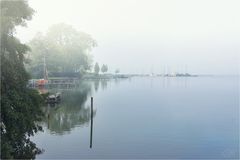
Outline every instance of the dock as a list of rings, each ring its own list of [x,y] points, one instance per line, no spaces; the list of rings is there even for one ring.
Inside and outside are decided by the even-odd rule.
[[[78,84],[79,80],[79,78],[75,78],[61,77],[59,77],[54,78],[50,78],[46,80],[42,79],[33,79],[29,80],[28,85],[29,87],[33,87],[33,88],[38,87],[51,86],[49,87],[53,86],[51,87],[60,86],[64,86],[69,87],[76,86]]]

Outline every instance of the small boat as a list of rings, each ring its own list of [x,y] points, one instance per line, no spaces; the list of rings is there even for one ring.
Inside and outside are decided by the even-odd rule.
[[[50,95],[46,98],[46,102],[49,104],[53,104],[58,103],[61,101],[61,94],[59,91],[58,93],[51,95]]]

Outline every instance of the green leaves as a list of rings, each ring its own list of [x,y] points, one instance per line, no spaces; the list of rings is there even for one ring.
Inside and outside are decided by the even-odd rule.
[[[4,0],[6,1],[1,1],[1,31],[3,31],[3,33],[6,33],[11,35],[15,28],[15,26],[20,25],[25,26],[27,20],[31,20],[32,16],[32,15],[34,12],[34,10],[28,6],[28,5],[27,1],[19,0],[18,1],[12,0]]]
[[[21,43],[18,39],[13,36],[13,31],[15,30],[15,26],[20,25],[25,25],[26,21],[31,19],[33,11],[28,5],[26,1],[20,1],[22,0],[14,1],[1,1],[1,38],[1,108],[1,158],[6,159],[31,159],[35,158],[35,155],[41,152],[32,141],[28,138],[41,129],[35,122],[40,121],[43,115],[40,107],[42,102],[41,97],[37,91],[27,88],[27,84],[29,77],[24,67],[24,54],[31,49],[26,45]]]

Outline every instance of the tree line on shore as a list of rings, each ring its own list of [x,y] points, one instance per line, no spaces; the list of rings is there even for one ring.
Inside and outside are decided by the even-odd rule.
[[[46,34],[41,33],[37,33],[35,36],[28,44],[31,49],[25,56],[27,62],[26,67],[27,71],[30,73],[31,77],[39,79],[39,78],[43,78],[46,73],[43,67],[46,67],[48,76],[51,77],[80,77],[87,73],[91,73],[93,68],[93,74],[94,72],[97,76],[100,72],[104,73],[108,72],[108,64],[102,64],[101,68],[97,61],[93,67],[93,56],[89,53],[93,48],[97,46],[96,42],[90,35],[83,32],[78,31],[71,26],[63,23],[59,23],[61,24],[56,24],[50,27],[46,33]],[[116,73],[120,72],[118,70]]]
[[[90,35],[83,32],[78,31],[71,26],[63,23],[62,23],[51,26],[45,35],[41,33],[36,34],[35,36],[29,43],[31,50],[26,57],[28,60],[28,64],[26,65],[27,69],[34,78],[40,78],[44,77],[44,65],[46,65],[47,71],[49,75],[53,77],[58,75],[63,76],[73,76],[77,75],[81,76],[88,71],[91,70],[93,59],[92,55],[90,53],[93,47],[96,47],[97,43]]]
[[[100,69],[103,74],[107,72],[108,72],[108,66],[105,64],[102,65],[101,70],[99,65],[98,62],[96,62],[94,66],[94,72],[97,76],[100,72]],[[115,74],[118,74],[120,71],[121,70],[117,69],[115,70]]]

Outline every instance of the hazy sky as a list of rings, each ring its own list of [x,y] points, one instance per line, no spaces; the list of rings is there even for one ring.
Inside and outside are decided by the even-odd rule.
[[[92,52],[94,56],[94,60],[108,65],[112,72],[118,67],[122,73],[163,73],[164,69],[170,72],[185,72],[185,67],[189,73],[204,74],[235,74],[239,73],[240,33],[240,0],[30,0],[29,4],[36,12],[32,20],[28,24],[28,28],[18,28],[18,36],[22,41],[27,42],[39,31],[44,32],[53,24],[64,22],[65,23],[73,26],[78,30],[88,33],[97,41],[98,45]]]

